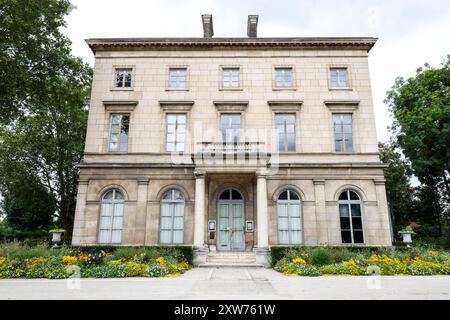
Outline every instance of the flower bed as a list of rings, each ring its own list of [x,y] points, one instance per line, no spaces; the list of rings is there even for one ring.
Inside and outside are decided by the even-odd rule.
[[[314,276],[327,275],[370,275],[374,274],[387,275],[450,275],[450,253],[447,251],[422,248],[402,249],[403,250],[389,249],[355,249],[355,250],[343,248],[306,248],[286,249],[283,254],[277,253],[278,257],[282,257],[275,263],[274,269],[286,275]]]
[[[166,248],[160,250],[153,248],[124,248],[114,249],[109,252],[101,250],[97,252],[91,248],[85,252],[79,249],[65,247],[54,250],[31,248],[22,248],[22,250],[14,250],[10,253],[0,257],[0,278],[38,278],[61,279],[73,276],[85,278],[106,278],[129,277],[158,277],[178,275],[190,269],[190,264],[176,249]]]

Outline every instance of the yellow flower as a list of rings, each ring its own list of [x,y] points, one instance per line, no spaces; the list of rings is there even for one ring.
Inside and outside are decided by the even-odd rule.
[[[86,255],[81,255],[77,257],[78,261],[83,262],[88,262],[90,259],[90,257]]]
[[[342,264],[344,267],[356,267],[357,265],[356,261],[353,259],[352,259],[348,261],[343,261]]]
[[[166,262],[164,258],[165,257],[157,257],[159,258],[155,259],[155,262],[162,265],[163,264],[167,263]]]
[[[300,258],[295,258],[291,261],[296,264],[302,265],[306,264],[306,261],[304,259]]]
[[[49,259],[47,258],[37,257],[39,258],[34,258],[29,261],[30,268],[31,267],[36,267],[39,263],[43,263],[48,262]]]
[[[73,264],[77,262],[78,261],[77,257],[73,256],[63,256],[62,259],[63,262],[67,264]]]
[[[434,250],[431,250],[431,249],[427,251],[430,255],[434,256],[438,255],[438,252]]]
[[[372,255],[367,261],[370,263],[375,263],[380,262],[380,259],[378,255]]]
[[[4,264],[5,262],[6,264],[6,259],[8,258],[4,257],[0,257],[0,266]]]

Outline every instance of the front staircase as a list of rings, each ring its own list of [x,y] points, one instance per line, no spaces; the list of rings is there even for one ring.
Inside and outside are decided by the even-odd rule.
[[[216,251],[207,253],[206,262],[199,265],[199,267],[263,267],[263,265],[256,263],[256,254],[252,252],[221,252]]]

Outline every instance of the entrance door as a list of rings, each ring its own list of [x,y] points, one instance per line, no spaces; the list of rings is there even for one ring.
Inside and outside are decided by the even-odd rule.
[[[218,250],[229,251],[241,251],[245,249],[244,228],[244,201],[240,192],[234,189],[227,189],[219,196],[218,209]]]

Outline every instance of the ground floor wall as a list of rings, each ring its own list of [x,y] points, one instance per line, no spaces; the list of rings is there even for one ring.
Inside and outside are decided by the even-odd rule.
[[[338,196],[345,190],[351,190],[357,193],[361,200],[364,240],[364,245],[391,246],[391,231],[382,168],[279,168],[276,173],[269,173],[265,176],[267,188],[268,241],[270,245],[279,245],[277,201],[283,191],[289,189],[295,191],[300,197],[302,233],[302,245],[338,245],[342,244]],[[122,224],[120,245],[155,245],[161,243],[161,215],[163,196],[167,191],[174,189],[180,191],[184,199],[183,244],[193,244],[194,240],[195,183],[194,168],[81,168],[73,237],[73,245],[99,245],[99,223],[102,205],[102,199],[106,192],[113,189],[119,190],[124,195]],[[238,190],[243,195],[244,220],[252,222],[253,230],[246,230],[244,234],[245,250],[249,251],[258,245],[258,227],[257,178],[254,172],[211,173],[205,172],[205,198],[204,233],[205,245],[213,248],[217,243],[219,225],[213,233],[208,231],[208,221],[218,222],[218,200],[221,193],[230,188]]]

